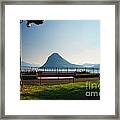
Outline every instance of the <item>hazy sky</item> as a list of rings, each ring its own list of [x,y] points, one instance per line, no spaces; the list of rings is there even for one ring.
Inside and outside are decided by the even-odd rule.
[[[43,65],[46,61],[49,55],[50,55],[55,52],[59,53],[61,56],[70,62],[75,64],[92,63],[100,63],[100,21],[96,20],[46,20],[43,24],[37,25],[32,25],[31,27],[27,27],[25,21],[24,22],[20,24],[21,40],[22,45],[21,46],[22,56],[22,60],[25,62]]]

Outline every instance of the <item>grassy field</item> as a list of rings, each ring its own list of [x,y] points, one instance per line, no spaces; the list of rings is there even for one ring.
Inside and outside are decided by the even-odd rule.
[[[99,79],[99,77],[95,77],[93,78],[73,78],[75,79],[71,78],[57,79],[45,79],[37,80],[39,79],[29,80],[22,80],[22,84],[27,85],[36,85],[34,84],[39,85],[55,85],[59,84],[57,85],[62,84],[72,83],[79,82],[92,81],[100,80]]]
[[[53,85],[23,85],[22,89],[21,87],[20,98],[22,100],[99,100],[100,98],[99,94],[100,90],[99,87],[99,83],[100,81],[98,80],[94,80],[96,81],[87,81],[72,83],[65,84]]]

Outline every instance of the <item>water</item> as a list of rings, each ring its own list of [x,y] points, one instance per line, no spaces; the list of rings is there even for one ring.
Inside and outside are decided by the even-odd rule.
[[[22,71],[34,71],[38,72],[36,71],[49,72],[62,72],[60,73],[64,72],[62,73],[69,72],[76,72],[74,71],[80,72],[84,72],[85,71],[91,73],[100,73],[100,69],[96,68],[84,68],[70,69],[44,69],[34,68],[28,67],[30,68],[26,67],[28,68],[22,68],[21,72]]]

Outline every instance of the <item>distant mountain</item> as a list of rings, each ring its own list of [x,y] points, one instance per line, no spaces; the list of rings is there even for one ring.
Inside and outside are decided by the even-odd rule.
[[[59,55],[58,53],[54,53],[50,56],[49,56],[46,62],[42,67],[49,68],[57,68],[55,67],[60,68],[68,68],[66,67],[73,68],[78,67],[78,65],[72,64],[70,63]]]
[[[86,63],[82,65],[84,66],[82,67],[91,68],[100,68],[100,64],[90,64]]]
[[[86,64],[80,65],[72,64],[66,60],[57,53],[53,53],[53,54],[49,56],[46,62],[42,67],[49,68],[68,68],[66,67],[71,68],[80,68],[87,67],[85,68],[90,67],[99,68],[100,65],[98,64]]]
[[[22,61],[21,64],[22,67],[39,67],[39,65],[35,64],[33,64]]]
[[[73,64],[69,62],[62,57],[57,53],[53,53],[53,54],[49,56],[46,62],[42,67],[41,65],[41,68],[45,67],[46,68],[54,68],[52,69],[59,68],[86,68],[84,67],[89,68],[100,68],[100,64],[91,64],[87,63],[80,65]],[[21,64],[21,66],[24,70],[24,68],[35,67],[40,67],[40,65],[34,64],[33,64],[26,62],[22,61]]]

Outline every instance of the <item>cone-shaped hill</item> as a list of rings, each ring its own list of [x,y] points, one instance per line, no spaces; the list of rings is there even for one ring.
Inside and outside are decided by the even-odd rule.
[[[53,53],[53,54],[49,56],[46,62],[42,67],[49,68],[68,68],[66,67],[70,68],[74,68],[79,67],[79,68],[83,66],[79,65],[72,64],[66,60],[57,53]]]

